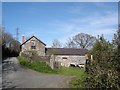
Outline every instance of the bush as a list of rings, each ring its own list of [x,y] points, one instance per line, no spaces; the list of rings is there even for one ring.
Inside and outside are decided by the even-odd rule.
[[[119,83],[120,81],[120,76],[118,71],[117,70],[116,66],[118,66],[119,69],[119,64],[118,62],[117,64],[118,60],[116,57],[116,52],[112,44],[108,42],[102,37],[100,37],[95,44],[90,52],[90,54],[92,54],[94,58],[93,60],[88,63],[87,64],[87,72],[90,74],[89,77],[86,78],[85,82],[85,86],[88,88],[111,88],[120,89]]]

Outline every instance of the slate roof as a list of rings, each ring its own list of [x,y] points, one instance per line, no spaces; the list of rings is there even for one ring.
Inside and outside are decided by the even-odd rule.
[[[46,48],[46,54],[49,55],[53,54],[56,55],[79,55],[83,56],[83,55],[87,54],[88,50],[87,49],[83,49],[73,48]]]
[[[28,39],[23,43],[20,45],[23,45],[24,44],[32,38],[34,37],[35,38],[40,42],[46,46],[46,44],[33,35],[33,36]]]

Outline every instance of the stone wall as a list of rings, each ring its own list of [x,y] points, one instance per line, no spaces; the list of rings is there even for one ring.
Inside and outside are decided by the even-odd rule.
[[[37,40],[34,36],[33,38],[32,38],[29,40],[24,44],[23,44],[21,48],[22,52],[27,51],[33,50],[34,52],[34,50],[37,51],[38,55],[41,56],[45,56],[45,45]],[[31,49],[31,42],[33,39],[36,43],[36,49]]]
[[[53,70],[54,69],[54,65],[55,59],[54,55],[51,55],[50,60],[50,66]]]
[[[23,52],[25,53],[21,53],[21,56],[25,57],[28,61],[39,61],[46,62],[46,64],[50,66],[50,56],[39,56],[35,54],[33,54],[30,52]]]
[[[84,64],[85,66],[86,60],[86,56],[72,55],[55,55],[54,57],[55,61],[57,61],[61,63],[61,66],[69,67],[70,65],[70,64],[74,63],[75,64]]]

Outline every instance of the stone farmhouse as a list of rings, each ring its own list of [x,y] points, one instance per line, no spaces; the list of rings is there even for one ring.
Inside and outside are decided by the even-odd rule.
[[[86,49],[70,48],[47,48],[45,43],[43,42],[35,36],[34,35],[25,41],[24,40],[24,36],[22,36],[21,52],[22,53],[26,52],[27,51],[36,51],[39,56],[45,56],[43,57],[48,56],[50,56],[50,66],[53,68],[54,67],[53,64],[55,61],[59,62],[61,66],[64,66],[69,67],[71,65],[76,65],[74,66],[79,65],[85,65],[87,57],[87,54],[88,50]]]
[[[22,36],[22,41],[21,48],[21,52],[30,51],[30,50],[37,51],[38,55],[41,56],[45,56],[45,48],[46,44],[44,43],[36,37],[34,35],[25,41],[24,40],[24,36]]]

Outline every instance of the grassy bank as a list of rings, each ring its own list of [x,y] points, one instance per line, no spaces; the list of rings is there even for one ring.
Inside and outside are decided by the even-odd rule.
[[[86,72],[81,73],[79,76],[78,76],[72,79],[70,83],[69,82],[70,88],[86,88],[84,84],[84,81],[88,75]]]
[[[27,59],[21,56],[18,56],[17,59],[19,60],[20,64],[26,67],[34,70],[39,72],[48,73],[58,73],[56,71],[51,69],[45,62],[37,61],[30,62],[27,60],[25,60]]]
[[[84,69],[83,68],[73,67],[62,67],[59,69],[57,69],[58,74],[67,75],[74,76],[78,76],[83,75],[84,71]]]
[[[87,75],[84,70],[83,68],[73,67],[62,67],[58,69],[54,69],[54,70],[49,67],[45,62],[38,61],[28,62],[28,60],[25,60],[27,59],[21,56],[17,57],[21,65],[22,65],[26,67],[34,70],[39,72],[51,74],[57,74],[71,76],[77,76],[74,78],[73,79],[70,83],[70,87],[73,88],[82,88],[84,84],[84,79],[85,79]]]
[[[84,85],[84,81],[88,75],[83,68],[73,67],[65,68],[67,67],[62,67],[56,71],[59,71],[56,73],[64,75],[76,76],[77,77],[73,78],[69,84],[70,88],[85,88]]]

